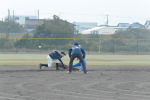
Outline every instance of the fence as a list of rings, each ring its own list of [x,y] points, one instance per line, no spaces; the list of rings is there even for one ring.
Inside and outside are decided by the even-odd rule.
[[[72,46],[74,42],[79,42],[80,45],[85,49],[87,53],[92,54],[114,54],[112,55],[119,54],[127,54],[131,55],[131,54],[135,55],[146,54],[150,54],[150,39],[122,39],[104,38],[0,38],[0,53],[45,53],[50,52],[55,49],[58,50],[68,51],[68,49]]]

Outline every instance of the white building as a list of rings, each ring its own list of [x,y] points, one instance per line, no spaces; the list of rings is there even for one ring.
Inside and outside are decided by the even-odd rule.
[[[26,15],[24,15],[18,16],[20,15],[15,15],[14,18],[14,20],[18,23],[22,25],[24,25],[26,20],[29,19],[37,19],[37,17],[36,16],[32,16],[28,15],[30,16]],[[10,16],[11,19],[13,19],[13,16]],[[8,18],[8,17],[9,16],[5,17]]]
[[[145,24],[145,28],[148,29],[150,29],[150,20],[147,20]]]
[[[82,34],[114,34],[117,29],[112,28],[110,27],[104,26],[102,27],[96,27],[83,31],[82,30]]]
[[[128,29],[130,27],[110,27],[116,30],[122,30],[123,31]]]
[[[76,31],[77,29],[79,33],[80,33],[85,30],[93,28],[97,26],[97,23],[95,22],[73,22],[74,26],[75,24]]]

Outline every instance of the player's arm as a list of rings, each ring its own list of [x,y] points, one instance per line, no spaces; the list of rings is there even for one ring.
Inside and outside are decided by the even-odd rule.
[[[83,55],[83,59],[84,58],[86,57],[86,53],[85,53],[84,49],[81,48],[81,51]]]
[[[62,64],[64,66],[63,62],[62,62],[61,58],[58,57],[58,59]],[[57,50],[54,50],[56,54],[61,55]]]
[[[65,66],[61,59],[60,58],[58,60],[63,64],[61,65]]]
[[[54,50],[55,53],[59,55],[61,54],[56,50]]]
[[[68,54],[71,59],[71,55],[72,49],[71,47],[68,51]]]

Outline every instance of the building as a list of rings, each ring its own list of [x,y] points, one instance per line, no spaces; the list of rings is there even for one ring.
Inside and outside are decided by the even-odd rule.
[[[129,27],[130,24],[128,23],[120,23],[116,26],[119,27]]]
[[[37,17],[36,16],[32,16],[24,15],[26,16],[21,15],[23,16],[16,15],[14,16],[10,16],[10,18],[15,20],[15,21],[21,25],[24,25],[26,20],[31,19],[37,19]],[[5,17],[8,18],[8,17],[9,16]]]
[[[130,28],[125,25],[122,26],[121,24],[117,26],[113,26],[101,25],[98,27],[105,27],[103,26],[112,28],[114,29],[117,30],[127,30],[125,29]]]
[[[143,25],[145,25],[145,29],[150,29],[150,20],[147,20],[145,24]]]
[[[71,23],[75,25],[75,29],[78,30],[79,33],[82,33],[82,31],[87,30],[92,28],[97,27],[97,23],[95,22],[72,22],[74,23]]]
[[[137,22],[131,24],[127,23],[120,23],[116,26],[119,27],[127,27],[130,28],[128,27],[135,28],[139,28],[144,29],[145,27],[145,26]]]
[[[123,31],[128,29],[130,27],[110,27],[116,30],[122,30]]]
[[[128,26],[134,28],[139,28],[144,29],[145,27],[145,26],[137,22],[133,23]]]
[[[25,22],[25,26],[27,30],[27,32],[31,32],[32,31],[39,25],[43,24],[44,23],[44,19],[26,19]]]
[[[82,34],[103,34],[107,35],[108,34],[114,34],[116,30],[116,29],[110,27],[104,26],[100,27],[96,27],[83,31],[82,30]]]

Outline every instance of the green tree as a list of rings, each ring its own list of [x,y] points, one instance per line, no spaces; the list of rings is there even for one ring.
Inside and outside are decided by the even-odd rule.
[[[27,39],[33,37],[31,36],[30,36],[27,32],[23,37],[15,42],[15,47],[20,48],[27,48],[32,47],[35,41],[31,39]]]
[[[149,39],[150,35],[150,31],[146,29],[134,28],[129,28],[126,30],[119,30],[115,32],[116,33],[111,35],[111,37],[110,35],[111,39],[103,41],[102,40],[101,46],[102,44],[102,50],[106,51],[110,51],[111,53],[115,48],[115,51],[126,50],[130,50],[134,48],[135,49],[131,51],[133,51],[137,50],[137,39]],[[140,40],[138,46],[140,50],[140,46],[143,50],[144,49],[143,45],[146,43],[147,45],[149,41],[147,40],[148,41],[144,40]],[[125,39],[130,39],[128,40],[127,40]],[[131,39],[133,40],[129,40]]]
[[[65,20],[60,19],[58,16],[54,15],[53,18],[54,19],[45,19],[44,23],[41,25],[37,26],[36,31],[35,29],[34,36],[32,37],[37,38],[70,38],[74,37],[74,34],[78,33],[77,32],[74,27],[75,26]],[[39,41],[39,45],[43,43],[46,44],[53,45],[51,44],[59,45],[63,45],[70,42],[72,40],[68,39],[62,39],[56,40],[58,39],[46,40],[42,40],[40,39]]]
[[[34,35],[32,37],[27,34],[21,39],[16,42],[15,45],[17,47],[24,48],[24,47],[28,48],[32,47],[33,48],[40,46],[39,45],[43,47],[41,48],[46,50],[49,49],[62,49],[64,50],[66,46],[68,46],[67,44],[73,43],[74,39],[56,39],[59,38],[72,38],[76,36],[79,34],[76,35],[77,31],[75,30],[74,25],[64,20],[60,19],[58,19],[60,18],[54,15],[53,18],[54,19],[45,19],[43,24],[40,25],[36,27],[35,32],[34,30]],[[39,38],[37,39],[23,39],[24,38]],[[44,39],[46,38],[54,38],[52,39]],[[67,49],[68,51],[68,48]]]
[[[146,29],[134,28],[128,28],[128,29],[123,31],[123,30],[116,31],[115,34],[111,35],[112,38],[118,38],[131,39],[148,39],[149,37],[150,31]]]
[[[76,31],[73,25],[68,22],[64,20],[60,19],[59,18],[59,17],[55,15],[54,14],[53,19],[45,19],[44,23],[43,24],[38,26],[35,31],[34,37],[39,38],[69,38],[74,36],[74,33],[76,33]]]
[[[10,39],[9,38],[9,34],[7,33],[8,34],[4,34],[6,35],[5,38],[0,38],[0,49],[4,49],[5,48],[9,49],[14,47],[14,40]]]
[[[23,26],[18,23],[14,22],[16,21],[6,19],[5,21],[0,21],[0,33],[23,33],[25,31],[23,27]]]

